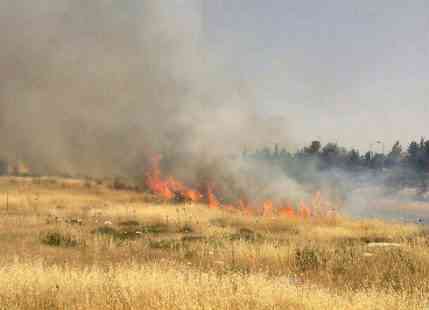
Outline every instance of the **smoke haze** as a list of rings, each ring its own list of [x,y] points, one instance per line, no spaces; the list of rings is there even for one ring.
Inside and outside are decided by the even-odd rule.
[[[260,122],[243,84],[226,74],[215,57],[206,46],[202,24],[201,6],[199,1],[176,1],[168,2],[127,0],[123,1],[43,0],[32,3],[28,2],[3,0],[0,4],[0,122],[1,156],[11,159],[21,159],[28,163],[35,171],[77,173],[100,175],[136,173],[136,169],[142,169],[145,157],[158,152],[183,152],[206,157],[236,151],[249,144],[254,145],[275,132],[279,140],[285,131],[272,122]]]
[[[254,11],[277,17],[280,11],[270,13],[269,6],[261,8],[261,2],[249,1],[248,11],[242,9],[238,2],[191,0],[160,1],[156,0],[91,0],[42,0],[35,2],[0,0],[0,159],[21,160],[28,164],[34,173],[48,174],[65,173],[73,175],[108,176],[136,176],[144,174],[148,159],[155,154],[166,154],[164,165],[167,171],[182,180],[202,185],[211,180],[218,180],[218,189],[226,199],[241,196],[255,200],[267,198],[280,199],[286,197],[296,200],[308,197],[309,191],[277,166],[223,159],[246,149],[278,143],[282,146],[307,145],[308,139],[339,136],[349,145],[363,146],[374,141],[374,124],[378,128],[390,103],[373,105],[370,100],[362,106],[362,98],[375,97],[386,98],[385,88],[366,80],[372,91],[366,91],[363,82],[353,83],[353,74],[360,76],[359,70],[344,70],[344,60],[350,67],[354,60],[343,57],[331,68],[324,62],[337,46],[321,49],[323,64],[308,62],[317,52],[313,47],[313,35],[288,13],[297,28],[279,27],[271,31],[268,24],[254,25]],[[367,206],[387,197],[384,189],[374,192],[383,183],[366,176],[368,187],[363,191],[350,175],[324,175],[309,171],[307,177],[329,192],[332,179],[346,189],[340,189],[352,215],[368,215]],[[277,33],[279,29],[296,31],[309,46],[285,51],[290,60],[284,61],[277,51],[256,46],[253,50],[261,50],[262,58],[252,57],[252,43],[246,42],[255,29],[258,45],[277,40],[262,33]],[[392,126],[408,136],[408,122],[392,121],[378,132],[394,142]],[[408,109],[398,98],[387,115],[406,109],[424,118],[427,105],[417,100],[417,109]],[[226,26],[229,36],[222,36],[226,41],[212,39]],[[219,17],[218,10],[224,18],[213,32],[213,18]],[[383,71],[376,76],[376,80],[387,84]],[[267,118],[268,113],[288,116],[288,122],[282,117]],[[297,17],[307,12],[305,5],[295,13]],[[245,68],[243,76],[234,69]],[[308,166],[293,169],[308,171]],[[221,57],[230,50],[229,59]],[[323,20],[314,19],[314,23],[323,24]],[[323,16],[330,20],[328,12],[324,11]],[[380,112],[372,115],[369,108]]]

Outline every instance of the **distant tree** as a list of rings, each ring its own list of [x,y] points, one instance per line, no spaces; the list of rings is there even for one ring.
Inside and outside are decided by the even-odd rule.
[[[371,167],[374,169],[382,169],[384,166],[385,160],[385,156],[386,155],[377,153],[377,154],[374,155],[371,161]]]
[[[401,146],[399,141],[398,141],[393,145],[392,149],[387,156],[387,158],[386,162],[387,166],[391,167],[399,164],[401,160],[402,152],[402,146]]]
[[[326,168],[330,166],[335,166],[333,165],[339,166],[341,163],[340,153],[341,153],[340,149],[336,143],[327,143],[322,149],[320,157],[321,157],[323,167]]]
[[[365,161],[367,166],[369,166],[372,158],[372,153],[371,151],[367,151],[364,156]]]
[[[347,155],[347,164],[348,168],[355,169],[360,165],[360,155],[358,150],[352,149]]]
[[[429,172],[429,140],[428,140],[424,142],[421,152],[422,152],[422,156],[424,160],[424,170],[427,172]]]
[[[319,153],[321,148],[321,144],[320,141],[312,141],[312,142],[309,147],[305,147],[304,150],[305,153],[314,155]]]
[[[422,136],[420,140],[420,146],[419,144],[420,150],[422,150],[424,149],[425,141],[425,140]]]
[[[401,146],[399,141],[397,141],[393,146],[391,152],[389,153],[393,156],[400,157],[400,156],[402,152],[402,146]]]
[[[262,159],[267,160],[271,158],[271,152],[269,148],[268,147],[264,147],[261,152],[262,156]]]
[[[425,141],[422,148],[425,154],[429,155],[429,140]]]
[[[411,164],[415,165],[417,162],[419,150],[419,146],[417,142],[416,141],[412,141],[409,146],[407,150],[408,156],[408,158]]]
[[[418,189],[418,193],[421,194],[427,192],[427,177],[426,172],[428,168],[428,163],[426,155],[426,149],[427,145],[424,139],[422,138],[419,143],[412,141],[409,146],[407,150],[407,162],[412,170],[414,171],[414,177],[410,178],[417,187]]]
[[[279,148],[278,144],[275,144],[274,148],[274,152],[273,154],[274,158],[277,158],[275,159],[279,158]]]
[[[280,151],[280,157],[284,159],[290,157],[290,155],[285,148],[281,148],[283,149]]]

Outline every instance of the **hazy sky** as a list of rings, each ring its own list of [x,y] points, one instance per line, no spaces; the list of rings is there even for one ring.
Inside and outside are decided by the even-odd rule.
[[[291,135],[298,145],[306,144],[313,138],[321,138],[322,142],[335,141],[347,146],[368,149],[370,144],[378,140],[386,141],[386,150],[398,138],[405,146],[410,139],[417,139],[421,136],[429,137],[429,43],[429,1],[425,0],[365,0],[357,1],[335,0],[316,1],[260,0],[211,0],[204,2],[204,33],[214,52],[222,56],[231,73],[248,82],[246,89],[256,97],[262,113],[286,117]]]

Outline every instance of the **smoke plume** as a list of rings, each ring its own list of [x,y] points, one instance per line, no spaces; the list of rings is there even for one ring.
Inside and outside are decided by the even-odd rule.
[[[143,169],[145,158],[155,153],[186,154],[188,159],[201,161],[241,149],[246,145],[256,145],[268,136],[276,135],[279,141],[286,131],[271,123],[262,121],[254,111],[254,102],[246,96],[245,88],[241,83],[226,75],[205,41],[201,1],[114,0],[42,0],[35,2],[4,0],[0,2],[0,119],[1,158],[24,160],[35,171],[46,173],[64,173],[102,176],[114,174],[126,175]]]

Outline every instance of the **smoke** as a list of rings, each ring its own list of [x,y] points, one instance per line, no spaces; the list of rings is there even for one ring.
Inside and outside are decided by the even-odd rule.
[[[345,201],[346,212],[355,216],[379,215],[384,217],[394,208],[374,209],[373,204],[382,200],[413,202],[413,200],[387,194],[383,182],[371,176],[363,176],[364,182],[338,171],[317,172],[311,163],[295,167],[285,167],[230,158],[230,154],[237,154],[247,147],[255,147],[277,143],[285,146],[291,141],[283,119],[265,119],[256,112],[263,110],[252,97],[261,81],[256,78],[245,83],[226,73],[221,55],[207,41],[204,27],[203,0],[121,0],[40,0],[36,2],[1,0],[0,8],[0,159],[21,160],[28,164],[34,173],[48,174],[65,173],[74,175],[107,176],[117,175],[130,176],[143,175],[149,158],[155,154],[164,154],[163,163],[165,169],[182,180],[201,185],[214,181],[225,200],[233,201],[240,196],[252,200],[289,198],[296,201],[308,197],[310,191],[303,183],[334,197],[333,191],[340,194],[339,200]],[[298,180],[292,171],[297,171],[306,178]]]
[[[2,0],[0,6],[0,157],[24,160],[36,172],[82,174],[98,176],[117,174],[125,175],[136,174],[143,170],[145,159],[155,153],[187,154],[188,162],[204,162],[219,155],[237,151],[248,145],[257,145],[265,142],[266,137],[275,136],[281,141],[286,140],[283,124],[262,120],[255,111],[255,103],[247,97],[246,86],[226,74],[219,64],[223,62],[208,48],[204,33],[201,1],[114,0],[41,0],[33,3],[8,0]]]

